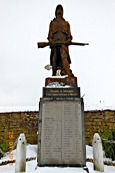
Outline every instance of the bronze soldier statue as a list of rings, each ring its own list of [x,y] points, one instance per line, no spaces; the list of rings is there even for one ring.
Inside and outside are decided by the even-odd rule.
[[[50,23],[48,37],[49,42],[38,42],[38,48],[43,48],[49,45],[51,49],[50,60],[50,64],[52,67],[52,76],[56,76],[56,72],[59,68],[61,71],[61,73],[59,73],[63,76],[64,75],[68,75],[69,79],[74,76],[71,69],[70,68],[71,60],[69,54],[69,50],[68,46],[70,45],[74,45],[81,46],[89,45],[88,43],[84,43],[74,42],[70,41],[72,40],[71,30],[70,32],[70,26],[68,22],[63,18],[63,9],[62,5],[58,5],[56,8],[55,13],[55,17]]]
[[[72,39],[71,31],[70,30],[70,26],[68,22],[63,18],[63,9],[62,5],[58,5],[56,8],[55,12],[55,16],[57,16],[50,22],[48,38],[50,45],[51,51],[50,60],[50,64],[52,67],[52,76],[55,76],[56,74],[57,69],[61,69],[61,75],[68,75],[69,77],[74,76],[72,73],[72,71],[70,69],[71,60],[70,59],[68,46],[67,44],[70,44]],[[55,44],[59,42],[65,42],[66,44],[66,45],[62,44]]]

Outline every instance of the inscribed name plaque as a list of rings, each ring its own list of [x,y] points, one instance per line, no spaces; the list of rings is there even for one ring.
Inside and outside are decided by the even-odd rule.
[[[84,124],[83,100],[80,98],[74,98],[69,96],[69,97],[55,97],[50,98],[46,97],[42,98],[40,102],[39,126],[39,135],[38,150],[39,148],[38,155],[38,165],[41,166],[84,166],[86,163],[85,143]]]
[[[43,91],[43,97],[76,97],[80,98],[80,88],[79,87],[75,88],[66,88],[68,89],[62,88],[45,88],[44,86]]]

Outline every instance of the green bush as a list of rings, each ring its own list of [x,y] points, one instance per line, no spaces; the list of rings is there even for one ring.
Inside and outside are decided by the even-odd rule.
[[[1,150],[4,152],[8,151],[8,146],[9,146],[7,142],[4,141],[0,146]]]
[[[105,156],[108,158],[112,158],[110,159],[115,160],[115,143],[113,143],[110,141],[115,141],[115,129],[110,131],[106,129],[106,127],[103,128],[104,133],[102,134],[101,135],[102,141],[103,149],[105,152]],[[102,140],[105,139],[107,140]],[[109,140],[110,142],[108,142]]]

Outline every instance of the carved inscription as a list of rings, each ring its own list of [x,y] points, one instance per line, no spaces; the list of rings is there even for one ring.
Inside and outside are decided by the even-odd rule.
[[[65,89],[61,88],[57,89],[59,88],[53,89],[55,88],[52,89],[48,88],[44,88],[44,92],[42,93],[44,93],[44,97],[80,97],[80,93],[79,88],[75,89],[76,88],[69,88]]]
[[[46,102],[42,104],[42,120],[41,141],[41,164],[45,164],[48,165],[52,164],[56,165],[61,164],[68,164],[72,165],[79,164],[77,165],[83,164],[83,158],[82,133],[81,106],[81,102],[79,101],[49,101],[51,102],[46,101]]]
[[[61,163],[61,114],[62,116],[61,102],[60,104],[56,104],[51,102],[50,102],[43,104],[43,106],[42,111],[43,109],[42,116],[42,121],[43,119],[42,126],[42,136],[41,145],[41,158],[42,162],[47,164],[52,162]],[[55,159],[55,160],[52,159],[56,158]]]
[[[75,150],[75,139],[73,125],[73,120],[74,122],[73,117],[74,117],[73,114],[73,110],[74,108],[72,104],[70,103],[72,102],[65,102],[64,105],[64,110],[62,118],[63,118],[62,121],[62,129],[63,127],[62,134],[63,138],[62,139],[62,161],[66,163],[70,163],[74,161],[75,155],[74,156]]]

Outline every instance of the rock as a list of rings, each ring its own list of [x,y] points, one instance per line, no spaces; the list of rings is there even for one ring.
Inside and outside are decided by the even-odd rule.
[[[92,146],[93,144],[93,156],[94,166],[94,170],[95,170],[99,171],[104,172],[104,169],[103,156],[102,144],[101,139],[98,133],[95,133],[93,139]]]
[[[15,173],[24,172],[26,171],[26,144],[27,146],[25,136],[23,133],[21,133],[18,139],[17,147],[16,152],[16,160],[15,169]]]

